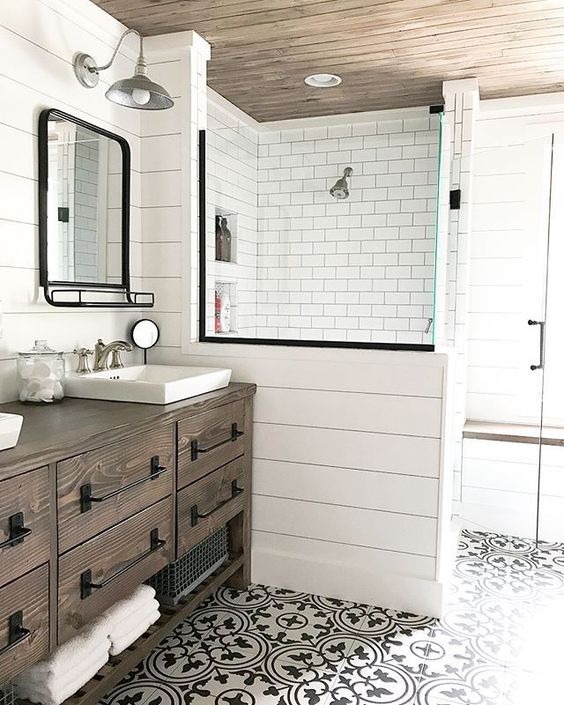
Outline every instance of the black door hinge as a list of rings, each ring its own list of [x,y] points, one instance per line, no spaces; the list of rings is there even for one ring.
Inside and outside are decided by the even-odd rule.
[[[450,190],[449,199],[450,210],[459,210],[461,206],[461,189]]]

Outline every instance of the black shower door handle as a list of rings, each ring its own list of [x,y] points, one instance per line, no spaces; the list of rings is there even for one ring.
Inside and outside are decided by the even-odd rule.
[[[529,368],[533,371],[541,369],[544,369],[545,363],[545,321],[539,321],[528,319],[528,326],[534,326],[538,325],[540,330],[539,347],[539,364],[532,364]]]

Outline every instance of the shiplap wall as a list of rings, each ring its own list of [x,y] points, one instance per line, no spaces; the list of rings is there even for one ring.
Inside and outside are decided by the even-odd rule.
[[[123,28],[120,24],[87,0],[20,0],[16,2],[3,2],[0,7],[0,89],[2,96],[2,108],[0,113],[0,290],[4,335],[0,342],[0,402],[16,398],[16,351],[30,349],[35,338],[46,338],[52,346],[69,352],[76,345],[92,346],[96,338],[113,339],[124,337],[129,324],[139,314],[131,311],[110,310],[58,309],[46,305],[38,286],[37,124],[40,111],[45,108],[56,107],[125,137],[130,143],[132,155],[131,214],[132,270],[135,285],[140,287],[141,263],[140,200],[140,117],[136,111],[128,111],[107,101],[104,96],[108,83],[131,73],[134,66],[134,58],[129,48],[119,54],[115,66],[104,74],[97,89],[88,91],[79,85],[72,71],[72,57],[77,50],[89,52],[103,63],[110,54]]]
[[[231,349],[208,344],[200,347],[201,353],[183,357],[178,350],[159,347],[154,354],[157,361],[231,367],[234,379],[258,384],[255,408],[253,452],[253,581],[434,615],[440,613],[443,587],[439,576],[450,521],[449,474],[443,468],[448,447],[447,360],[446,355],[353,350],[245,349],[244,357]]]

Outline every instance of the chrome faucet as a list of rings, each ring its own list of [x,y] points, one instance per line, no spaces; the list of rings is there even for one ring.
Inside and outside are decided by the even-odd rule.
[[[118,369],[124,366],[121,360],[120,353],[123,351],[131,352],[133,348],[131,344],[125,341],[113,341],[105,345],[101,339],[98,339],[94,349],[94,371],[102,371],[108,369],[108,358],[111,352],[112,357],[109,366],[110,369]]]

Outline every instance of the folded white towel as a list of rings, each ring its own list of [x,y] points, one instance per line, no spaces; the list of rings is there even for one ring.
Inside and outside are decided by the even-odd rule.
[[[137,625],[145,621],[160,609],[160,604],[156,599],[152,599],[140,607],[118,622],[111,624],[109,637],[111,641],[124,635],[135,629]]]
[[[51,675],[55,677],[59,677],[73,670],[80,665],[82,661],[89,661],[92,653],[100,650],[109,649],[109,639],[110,625],[108,621],[102,617],[93,622],[76,635],[60,646],[51,654],[49,658],[30,667],[25,673],[31,677]]]
[[[67,671],[56,674],[49,672],[39,671],[33,666],[24,671],[17,679],[17,683],[22,682],[24,686],[34,690],[54,691],[67,682],[72,683],[76,678],[76,672],[80,671],[108,658],[111,643],[109,639],[105,639],[98,647],[98,645],[85,657],[71,667]]]
[[[133,593],[130,597],[117,602],[103,614],[104,619],[108,621],[111,627],[125,619],[138,609],[141,609],[155,598],[155,589],[146,585],[140,585]]]
[[[140,621],[128,632],[123,632],[116,636],[112,635],[111,640],[110,654],[114,656],[119,654],[127,648],[137,639],[148,630],[150,626],[160,619],[160,613],[157,609],[154,613]]]
[[[92,678],[108,662],[109,656],[107,652],[104,656],[100,657],[96,660],[92,660],[86,664],[82,664],[74,670],[71,676],[61,680],[60,684],[55,684],[51,687],[42,687],[40,688],[25,682],[20,675],[16,684],[16,692],[19,698],[26,699],[36,703],[42,703],[42,705],[61,705],[65,700],[73,695]]]

